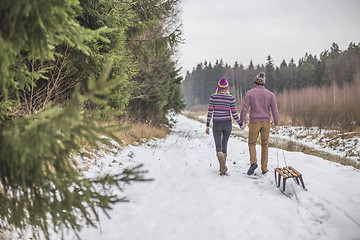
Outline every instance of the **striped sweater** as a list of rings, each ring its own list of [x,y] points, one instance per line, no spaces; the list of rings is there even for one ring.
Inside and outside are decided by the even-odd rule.
[[[213,122],[231,122],[231,115],[232,115],[236,122],[241,126],[243,125],[242,124],[236,110],[235,103],[235,99],[232,95],[228,94],[219,93],[215,93],[210,97],[209,104],[208,113],[206,126],[209,127],[210,125],[211,118],[213,117]]]

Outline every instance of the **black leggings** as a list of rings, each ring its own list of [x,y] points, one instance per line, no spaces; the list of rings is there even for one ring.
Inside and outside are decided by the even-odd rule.
[[[227,153],[227,144],[232,128],[232,123],[230,122],[213,122],[213,134],[215,142],[216,148],[216,152],[220,152]]]

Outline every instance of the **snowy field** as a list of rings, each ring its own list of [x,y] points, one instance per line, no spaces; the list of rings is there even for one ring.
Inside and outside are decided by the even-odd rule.
[[[281,126],[278,136],[284,139],[299,142],[304,145],[311,147],[315,147],[323,149],[332,154],[337,155],[341,157],[345,157],[351,160],[360,164],[360,137],[356,136],[356,133],[351,132],[347,133],[341,133],[337,131],[326,130],[315,127],[307,128],[303,127]]]
[[[325,152],[338,157],[345,158],[350,162],[352,162],[356,165],[360,166],[360,137],[354,132],[341,133],[340,131],[330,130],[321,129],[317,127],[310,127],[294,126],[286,125],[281,127],[277,135],[273,130],[270,134],[271,139],[277,139],[285,141],[291,141],[299,145],[305,146],[316,150]],[[197,116],[199,121],[206,122],[207,116]],[[233,123],[233,129],[240,129],[237,123]],[[240,134],[243,136],[248,135],[248,128],[246,126],[244,134]],[[240,131],[235,131],[238,133]]]
[[[123,239],[130,240],[195,240],[284,239],[304,240],[311,239],[351,240],[360,239],[360,171],[350,166],[345,166],[301,153],[285,151],[269,148],[269,172],[263,176],[258,168],[254,173],[258,176],[250,177],[246,175],[249,165],[249,155],[247,143],[240,137],[231,137],[229,141],[227,165],[229,169],[227,176],[219,176],[218,167],[212,135],[205,135],[205,125],[180,115],[172,132],[166,139],[156,140],[137,146],[128,146],[116,155],[105,155],[96,161],[86,174],[117,173],[125,167],[131,167],[144,164],[143,170],[149,170],[145,177],[155,179],[150,182],[138,182],[126,187],[124,192],[118,192],[128,198],[129,202],[116,204],[110,213],[111,219],[102,214],[97,228],[84,228],[79,235],[86,240],[98,239],[109,240]],[[286,197],[274,184],[274,167],[284,166],[284,155],[286,162],[302,173],[307,191],[290,179],[286,183]],[[75,239],[70,232],[64,239]],[[257,147],[258,160],[260,156],[260,146]]]

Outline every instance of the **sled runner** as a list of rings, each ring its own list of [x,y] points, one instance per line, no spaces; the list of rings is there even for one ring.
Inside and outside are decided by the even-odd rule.
[[[295,169],[291,166],[285,166],[287,167],[279,168],[275,168],[275,183],[276,183],[278,188],[282,187],[281,186],[281,176],[283,179],[283,184],[282,191],[285,192],[286,180],[289,178],[293,178],[295,182],[295,183],[299,185],[301,182],[302,187],[306,190],[303,179],[302,178],[302,174]]]

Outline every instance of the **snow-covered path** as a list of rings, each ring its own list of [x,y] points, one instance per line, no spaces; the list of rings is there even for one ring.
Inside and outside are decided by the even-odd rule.
[[[294,152],[284,152],[287,163],[302,173],[308,192],[289,179],[286,185],[289,198],[282,194],[274,184],[274,169],[277,165],[277,155],[281,166],[284,165],[282,149],[269,148],[269,173],[261,177],[259,167],[256,171],[259,177],[249,177],[245,174],[249,166],[249,156],[247,143],[240,138],[231,137],[229,141],[227,163],[229,170],[227,176],[219,176],[212,135],[205,135],[205,125],[180,115],[172,133],[165,139],[152,141],[143,145],[126,147],[115,156],[107,155],[98,161],[98,166],[102,171],[116,173],[124,167],[144,164],[143,169],[149,171],[146,177],[155,179],[150,182],[138,182],[126,187],[123,193],[129,199],[129,203],[118,203],[110,213],[111,219],[102,214],[99,229],[86,228],[79,234],[84,239],[168,240],[269,239],[360,239],[360,171],[350,167],[327,161],[306,154]],[[258,146],[258,160],[260,155],[260,147]]]

